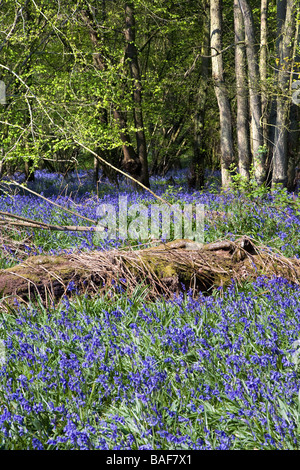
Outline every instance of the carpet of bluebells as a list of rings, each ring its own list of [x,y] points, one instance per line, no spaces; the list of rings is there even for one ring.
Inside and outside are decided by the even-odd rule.
[[[245,282],[241,287],[234,284],[225,291],[217,289],[209,295],[201,294],[195,299],[188,291],[169,302],[159,298],[155,303],[145,302],[145,291],[139,287],[130,298],[121,290],[113,300],[101,295],[91,298],[80,295],[48,307],[38,304],[26,306],[18,305],[0,310],[0,449],[146,449],[218,450],[237,449],[300,449],[300,377],[298,366],[300,359],[300,288],[281,278],[268,279],[262,276],[254,282]],[[190,192],[186,185],[186,174],[180,172],[173,176],[177,185],[169,187],[164,178],[152,178],[152,190],[171,202],[180,201],[204,203],[206,210],[220,211],[225,214],[216,220],[205,222],[205,242],[223,237],[232,238],[246,233],[266,245],[280,250],[287,256],[300,257],[299,229],[300,217],[291,200],[276,198],[276,194],[248,198],[237,192],[221,192],[218,188],[218,175],[211,176],[204,192]],[[130,203],[154,203],[153,196],[133,191],[122,182],[117,190],[104,181],[96,191],[89,171],[82,171],[65,181],[61,176],[40,171],[30,188],[61,205],[95,220],[97,206],[105,202],[118,204],[119,194],[128,195]],[[31,236],[27,249],[27,255],[75,250],[106,249],[122,245],[121,240],[99,241],[90,233],[74,233],[16,230],[11,234],[16,240]],[[0,195],[0,210],[53,224],[82,225],[88,223],[33,195],[7,186]],[[19,263],[18,253],[3,245],[1,255],[1,268]]]

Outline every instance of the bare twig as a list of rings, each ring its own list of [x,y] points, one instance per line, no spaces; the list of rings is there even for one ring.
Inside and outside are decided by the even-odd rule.
[[[7,221],[0,221],[0,225],[8,225],[20,227],[29,228],[46,229],[52,231],[75,231],[86,232],[88,231],[93,232],[97,232],[101,231],[102,227],[96,227],[74,226],[58,226],[49,224],[47,225],[38,223],[22,222],[9,221],[5,220]]]
[[[93,223],[94,224],[95,224],[95,220],[90,219],[80,214],[63,207],[57,203],[43,196],[28,188],[27,187],[20,184],[11,179],[10,178],[10,183],[19,187],[37,196],[51,204],[56,206],[63,210],[64,212],[68,212],[76,216]]]
[[[63,225],[59,226],[38,221],[23,217],[3,211],[0,211],[0,215],[6,216],[4,220],[0,220],[1,225],[7,224],[15,226],[36,228],[43,229],[53,230],[58,231],[95,231],[99,232],[104,230],[104,227],[100,227],[72,226],[65,226]],[[17,219],[19,222],[12,221],[7,219]]]

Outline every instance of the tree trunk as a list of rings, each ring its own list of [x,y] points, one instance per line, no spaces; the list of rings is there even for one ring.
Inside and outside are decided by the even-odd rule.
[[[267,58],[268,36],[267,22],[268,8],[268,0],[261,0],[261,18],[260,41],[260,57],[259,68],[261,88],[261,102],[262,122],[263,144],[266,150],[268,146],[268,95],[267,88],[268,90],[267,77]]]
[[[290,76],[292,68],[294,46],[293,48],[293,42],[295,31],[295,16],[296,0],[287,0],[286,5],[285,19],[283,23],[278,43],[279,47],[278,52],[279,61],[278,82],[277,109],[277,113],[274,144],[273,163],[273,172],[272,185],[273,187],[278,184],[284,187],[287,187],[288,177],[287,173],[288,169],[287,138],[288,134],[289,114],[292,101],[290,95]]]
[[[296,174],[296,166],[300,165],[300,157],[299,153],[300,143],[300,107],[295,103],[291,103],[290,120],[290,128],[288,131],[288,182],[287,186],[289,191],[293,191],[294,187],[294,181]],[[300,79],[300,72],[299,68],[300,60],[300,25],[298,20],[296,23],[296,31],[294,43],[293,60],[293,72],[290,76],[290,84]]]
[[[131,143],[131,139],[128,131],[126,117],[124,113],[114,108],[113,113],[114,117],[120,129],[120,137],[123,144],[122,146],[123,154],[122,166],[125,172],[129,173],[133,177],[140,182],[139,178],[141,173],[141,163],[136,153],[134,148]],[[138,184],[135,188],[139,189]]]
[[[237,99],[237,124],[236,122],[237,132],[238,160],[239,172],[241,176],[249,180],[249,175],[251,159],[251,155],[249,137],[249,133],[248,120],[249,116],[248,107],[248,93],[246,67],[246,60],[245,45],[241,43],[245,40],[243,23],[243,19],[238,0],[234,0],[234,18],[235,40],[235,69],[236,77]]]
[[[218,104],[220,116],[220,138],[222,186],[227,189],[231,181],[230,168],[234,161],[232,130],[232,123],[230,103],[228,98],[227,89],[224,78],[222,51],[222,16],[220,0],[211,0],[210,7],[210,39],[212,54],[212,74],[215,92]]]
[[[249,81],[249,100],[251,119],[251,144],[255,176],[257,183],[260,185],[264,183],[266,176],[266,167],[265,169],[266,155],[264,150],[263,152],[263,138],[261,122],[262,117],[261,106],[260,88],[259,79],[260,81],[257,56],[255,48],[256,41],[255,37],[253,16],[247,0],[239,0],[239,2],[244,21],[246,49]]]
[[[0,158],[0,182],[2,178],[4,173],[4,167],[5,161],[4,163],[4,158]],[[3,149],[0,149],[0,153],[1,151]]]
[[[5,172],[7,167],[7,163],[5,160],[5,150],[3,144],[3,142],[8,135],[8,125],[6,124],[2,124],[1,122],[0,127],[1,131],[0,132],[0,140],[1,144],[0,149],[0,180],[1,180]],[[4,106],[3,104],[5,110],[7,108],[7,104],[6,104]]]
[[[294,191],[294,181],[296,174],[296,169],[300,164],[300,157],[299,153],[300,143],[300,131],[299,127],[300,119],[300,107],[293,103],[292,102],[290,110],[290,127],[288,133],[287,158],[288,156],[287,187],[288,191]]]
[[[93,180],[95,184],[97,184],[99,179],[99,175],[100,165],[99,161],[95,156],[94,158],[94,163]]]
[[[272,97],[272,100],[270,108],[269,122],[268,143],[268,156],[266,164],[267,172],[267,185],[271,187],[273,175],[273,159],[275,136],[277,106],[276,99],[276,94],[274,93]],[[276,50],[278,55],[278,53],[281,40],[281,31],[284,23],[286,10],[286,0],[276,0]],[[273,87],[275,90],[277,86],[278,76],[278,70],[275,66],[274,73],[273,83]],[[280,62],[279,61],[279,56],[277,55],[276,61]]]
[[[207,103],[207,98],[209,78],[209,61],[208,54],[210,42],[209,31],[210,33],[208,3],[204,5],[207,13],[203,16],[202,25],[203,38],[202,41],[201,53],[202,57],[201,62],[200,78],[199,83],[196,100],[196,109],[193,120],[193,155],[190,170],[189,187],[197,189],[202,189],[204,186],[205,158],[205,150],[203,147],[205,120],[205,114]]]
[[[140,163],[140,172],[137,179],[146,186],[149,187],[149,176],[147,156],[147,150],[143,119],[142,104],[142,88],[137,48],[135,42],[135,20],[133,3],[129,2],[125,4],[126,26],[125,33],[125,37],[127,44],[126,49],[125,58],[128,59],[131,75],[133,82],[133,93],[134,113],[134,117],[136,132],[137,152]]]
[[[34,158],[29,158],[24,161],[25,175],[27,181],[35,181],[34,167],[35,169],[34,162]],[[27,38],[29,38],[32,31],[31,32],[32,27],[31,22],[31,17],[28,4],[26,4],[23,14],[25,22],[25,33]],[[31,64],[29,59],[24,68],[24,72],[28,73],[27,84],[30,87],[32,84],[32,77],[29,72],[30,72]],[[28,154],[30,151],[29,142],[32,142],[33,135],[29,134],[25,145],[28,150]],[[25,121],[28,126],[31,119],[28,108],[25,112]],[[28,97],[29,102],[30,101]]]
[[[300,165],[300,156],[298,151],[300,147],[300,107],[296,103],[292,103],[290,111],[290,128],[288,131],[288,182],[287,186],[289,191],[293,191],[294,182],[296,166]],[[294,43],[293,60],[293,72],[290,76],[290,83],[295,82],[300,79],[300,71],[299,67],[300,61],[300,25],[298,20],[296,23],[296,30]]]
[[[112,109],[114,118],[119,126],[120,132],[120,138],[122,143],[123,159],[122,165],[125,172],[129,173],[131,176],[140,181],[141,169],[141,163],[132,145],[127,126],[126,115],[115,106]],[[99,53],[93,55],[93,61],[96,68],[101,71],[105,71],[106,67],[101,54],[101,46],[100,48],[101,39],[97,31],[97,26],[94,22],[92,15],[88,10],[82,10],[81,15],[88,29],[91,41],[95,49],[98,49]],[[99,112],[99,121],[102,123],[107,124],[107,111],[105,108],[101,108]],[[105,160],[105,155],[100,154],[101,158]],[[104,1],[101,8],[105,8],[105,2]],[[114,153],[110,152],[110,160],[112,157]],[[97,178],[95,174],[93,178]]]
[[[34,167],[34,160],[32,159],[28,159],[28,160],[24,162],[25,172],[26,180],[29,181],[33,181],[35,180]]]

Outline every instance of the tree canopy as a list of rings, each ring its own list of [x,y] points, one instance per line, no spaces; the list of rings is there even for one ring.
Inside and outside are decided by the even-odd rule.
[[[190,167],[190,186],[201,188],[204,184],[204,168],[211,167],[222,169],[222,186],[227,187],[236,171],[247,180],[253,177],[258,185],[281,185],[292,189],[296,169],[299,164],[299,104],[296,98],[300,69],[299,28],[300,16],[298,0],[263,0],[259,3],[247,0],[193,0],[186,2],[167,0],[54,1],[28,0],[21,2],[3,0],[0,5],[1,19],[0,42],[0,175],[20,169],[26,172],[27,178],[34,178],[34,168],[44,167],[65,173],[78,164],[94,164],[96,181],[100,165],[112,180],[116,178],[115,169],[104,166],[105,161],[149,187],[149,173],[165,174],[171,168],[183,165]],[[86,149],[94,151],[93,157]]]

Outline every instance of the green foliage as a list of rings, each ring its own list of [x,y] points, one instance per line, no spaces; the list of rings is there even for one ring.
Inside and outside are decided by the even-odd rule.
[[[178,195],[183,189],[182,187],[176,187],[172,185],[168,185],[166,189],[162,195],[162,198],[172,204],[178,203],[179,200]]]
[[[231,168],[232,174],[232,182],[230,188],[234,195],[238,195],[242,194],[242,195],[250,200],[254,200],[264,198],[269,191],[269,188],[265,184],[261,185],[258,184],[255,178],[253,165],[251,165],[249,173],[249,179],[248,179],[237,172],[237,168],[233,165]]]
[[[128,61],[124,56],[126,46],[123,32],[125,27],[124,2],[106,2],[104,9],[97,9],[97,2],[89,2],[97,27],[97,45],[91,39],[89,29],[73,3],[63,1],[60,10],[55,3],[40,2],[27,4],[23,23],[19,17],[11,36],[2,50],[2,63],[17,74],[28,86],[23,85],[11,72],[0,70],[0,76],[8,85],[9,104],[6,108],[0,107],[0,120],[9,124],[0,126],[2,153],[8,161],[23,169],[24,157],[31,160],[33,168],[39,165],[41,157],[50,158],[59,152],[59,159],[67,159],[74,146],[74,137],[93,148],[102,151],[108,159],[110,149],[121,148],[120,130],[113,116],[113,107],[125,113],[130,136],[133,137],[136,130],[132,96],[134,84],[129,72]],[[193,66],[197,48],[201,47],[202,35],[202,19],[199,15],[199,2],[195,0],[187,3],[160,0],[153,2],[145,2],[135,2],[136,38],[142,82],[144,123],[146,136],[151,154],[159,155],[158,165],[177,154],[177,159],[191,144],[190,138],[178,149],[178,143],[184,134],[189,134],[192,127],[193,112],[198,86],[199,59],[195,62],[194,71],[185,79],[185,72]],[[0,7],[5,12],[0,40],[5,43],[6,34],[15,19],[15,2],[7,0]],[[94,60],[96,52],[100,54],[104,69],[97,67]],[[104,109],[108,121],[103,121],[101,117]],[[82,9],[88,5],[83,2]]]

